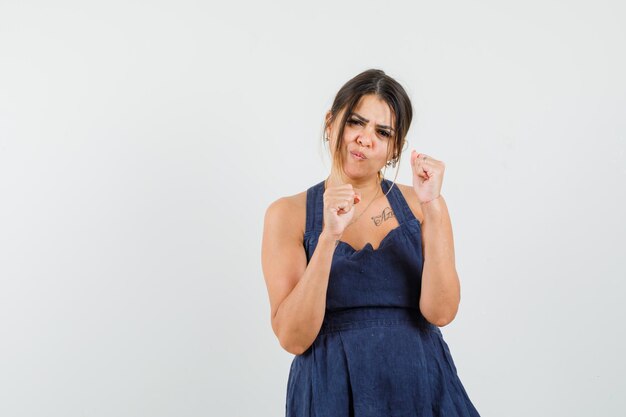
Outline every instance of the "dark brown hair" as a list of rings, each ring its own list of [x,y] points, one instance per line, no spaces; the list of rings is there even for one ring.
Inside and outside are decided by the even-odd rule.
[[[343,139],[344,128],[348,119],[354,108],[363,96],[373,94],[377,96],[387,103],[394,115],[395,123],[390,142],[394,145],[388,147],[388,159],[398,163],[405,144],[406,138],[412,119],[413,114],[411,102],[404,88],[395,80],[379,69],[369,69],[357,75],[344,84],[337,93],[330,110],[331,116],[324,124],[324,132],[345,107],[343,116],[339,126],[333,161],[333,165],[339,170],[343,169],[340,151]]]

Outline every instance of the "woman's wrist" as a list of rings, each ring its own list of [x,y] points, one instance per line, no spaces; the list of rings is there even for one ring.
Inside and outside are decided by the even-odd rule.
[[[341,235],[334,235],[329,233],[325,231],[322,231],[319,236],[318,241],[319,242],[324,242],[331,243],[335,246],[338,244],[341,237]]]
[[[438,199],[443,196],[441,194],[439,195],[433,199],[426,202],[420,202],[420,206],[421,204],[422,206],[433,202],[434,201],[438,200]]]

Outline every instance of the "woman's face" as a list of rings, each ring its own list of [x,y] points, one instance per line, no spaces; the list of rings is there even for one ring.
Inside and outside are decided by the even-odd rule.
[[[377,96],[370,94],[362,97],[348,118],[344,130],[343,141],[340,148],[344,171],[349,178],[360,178],[376,174],[388,162],[388,146],[390,152],[393,145],[394,122],[392,112],[388,104]],[[339,124],[343,115],[344,109],[334,121],[328,133],[330,140],[330,149],[333,154],[335,149]]]

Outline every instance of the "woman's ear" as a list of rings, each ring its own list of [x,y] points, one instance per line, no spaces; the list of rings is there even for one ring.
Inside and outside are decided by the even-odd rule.
[[[326,137],[330,137],[331,126],[332,118],[332,114],[329,110],[326,114],[325,119],[325,135]]]

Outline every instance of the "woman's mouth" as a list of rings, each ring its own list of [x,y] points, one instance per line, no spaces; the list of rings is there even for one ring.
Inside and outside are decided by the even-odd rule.
[[[350,152],[353,157],[358,160],[362,160],[366,159],[364,155],[362,153],[356,152]]]

